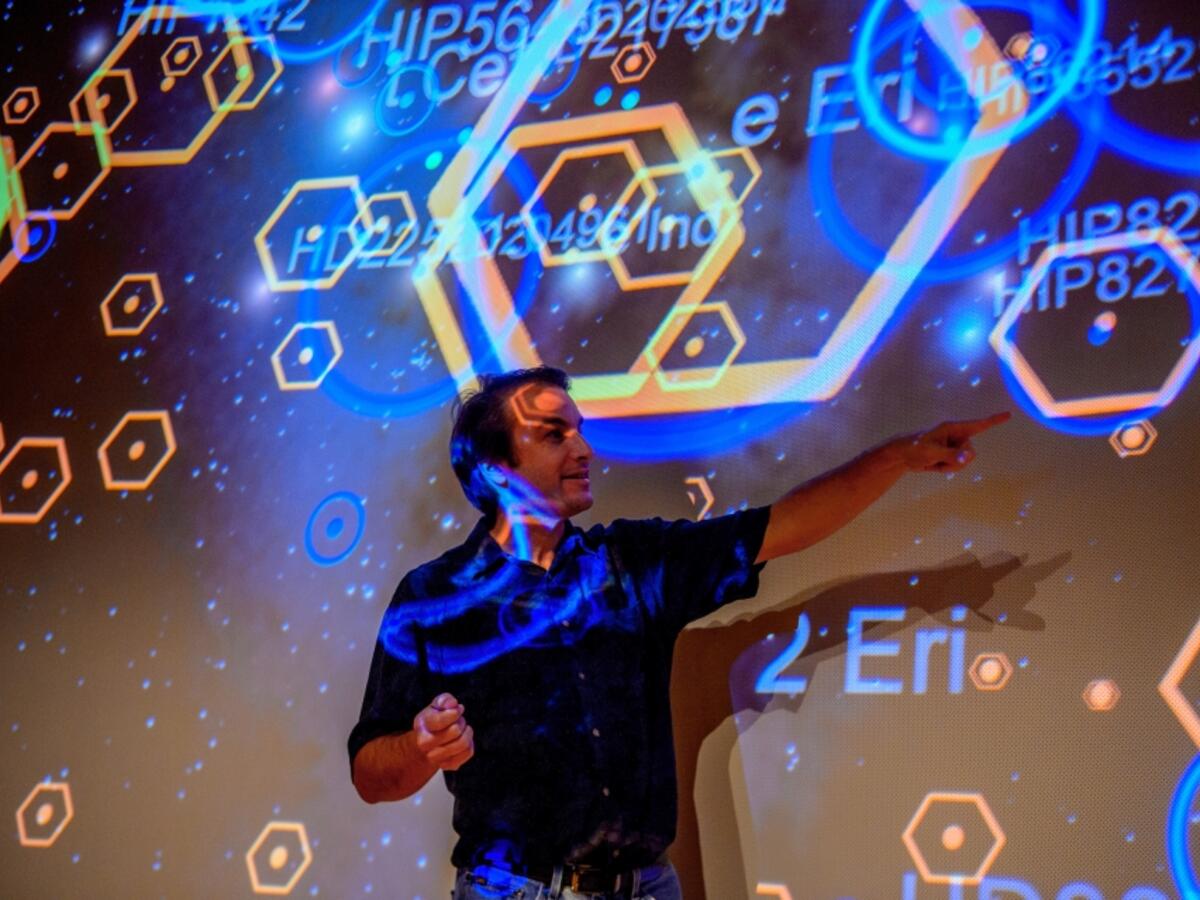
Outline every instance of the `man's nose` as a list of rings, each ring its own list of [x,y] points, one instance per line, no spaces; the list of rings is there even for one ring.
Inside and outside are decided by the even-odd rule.
[[[591,459],[595,453],[580,431],[576,431],[573,436],[574,440],[573,455],[579,459]]]

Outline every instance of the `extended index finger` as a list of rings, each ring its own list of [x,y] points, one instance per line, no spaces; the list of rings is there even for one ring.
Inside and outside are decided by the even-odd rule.
[[[951,423],[956,435],[963,438],[968,438],[1008,421],[1011,417],[1011,411],[1002,411],[987,417]]]

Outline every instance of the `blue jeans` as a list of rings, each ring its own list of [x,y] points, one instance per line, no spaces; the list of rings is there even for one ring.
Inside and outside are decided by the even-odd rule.
[[[553,886],[490,866],[484,865],[469,869],[459,869],[451,900],[600,900],[613,896],[608,894],[580,894],[565,887],[552,892]],[[636,870],[632,899],[637,900],[682,900],[681,888],[673,866],[668,862],[662,865],[652,865]]]

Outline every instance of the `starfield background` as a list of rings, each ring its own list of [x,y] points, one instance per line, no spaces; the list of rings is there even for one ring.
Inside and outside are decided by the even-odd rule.
[[[765,502],[891,435],[1009,408],[1014,421],[978,439],[979,460],[959,476],[913,475],[834,539],[766,567],[761,593],[686,630],[677,647],[673,697],[682,812],[673,856],[689,897],[1139,899],[1200,896],[1198,544],[1200,297],[1200,8],[1158,0],[626,0],[79,2],[8,0],[0,6],[0,804],[10,812],[0,851],[0,893],[13,897],[446,896],[452,881],[450,799],[439,778],[406,802],[367,806],[353,793],[345,754],[382,612],[403,573],[462,540],[476,520],[447,463],[450,401],[480,373],[547,362],[568,369],[596,454],[592,522],[624,517],[699,518]]]

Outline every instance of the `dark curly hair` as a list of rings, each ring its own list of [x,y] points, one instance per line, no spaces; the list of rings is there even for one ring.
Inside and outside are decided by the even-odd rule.
[[[480,464],[486,462],[503,462],[514,467],[517,462],[511,439],[512,420],[507,408],[509,399],[518,388],[531,383],[540,383],[569,391],[570,379],[564,371],[548,365],[496,374],[479,375],[479,389],[459,395],[452,409],[454,420],[450,442],[450,458],[453,469],[468,500],[483,513],[489,523],[494,523],[499,502],[495,489],[479,469]]]

